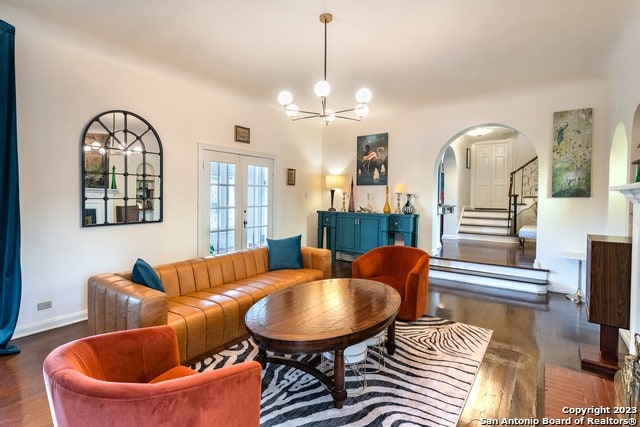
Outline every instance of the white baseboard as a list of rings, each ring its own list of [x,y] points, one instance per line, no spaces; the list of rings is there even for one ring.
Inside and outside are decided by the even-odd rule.
[[[25,325],[16,328],[12,339],[16,339],[53,329],[64,326],[83,321],[88,318],[87,309],[79,312],[70,314]]]
[[[443,234],[442,237],[443,240],[459,240],[459,238],[458,234]]]

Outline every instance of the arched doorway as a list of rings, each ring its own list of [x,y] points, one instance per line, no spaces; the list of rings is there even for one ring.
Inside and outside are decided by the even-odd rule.
[[[630,178],[628,170],[629,159],[628,158],[628,141],[624,124],[619,123],[616,127],[613,137],[609,159],[609,187],[626,184]],[[625,197],[622,193],[615,191],[609,191],[608,198],[607,231],[610,235],[629,235],[631,232],[631,228],[629,212],[629,204]]]
[[[511,190],[508,184],[503,188],[506,193],[501,195],[507,198],[509,193],[519,195],[517,210],[519,212],[535,204],[537,210],[537,153],[528,138],[514,128],[499,124],[481,124],[462,130],[451,138],[443,147],[434,166],[435,188],[434,206],[437,213],[433,218],[433,248],[439,249],[433,252],[438,253],[445,239],[486,239],[490,241],[509,241],[517,243],[512,236],[503,239],[497,235],[478,233],[460,233],[460,222],[463,212],[477,203],[479,188],[477,184],[479,172],[483,166],[479,162],[480,157],[478,147],[485,147],[495,142],[505,143],[509,151],[508,160],[504,160],[504,167],[509,178],[512,171],[519,171],[514,177]],[[498,185],[506,185],[502,182],[494,187],[498,189],[493,191],[502,191]],[[455,206],[455,208],[447,210],[448,206]],[[502,234],[512,234],[510,230]],[[526,174],[521,171],[527,170]]]

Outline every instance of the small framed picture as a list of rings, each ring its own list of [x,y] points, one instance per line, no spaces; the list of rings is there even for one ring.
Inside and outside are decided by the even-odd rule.
[[[235,141],[238,142],[246,143],[250,143],[250,128],[240,126],[236,125],[235,128]]]
[[[469,169],[471,168],[471,150],[472,149],[468,148],[466,150],[466,168]]]
[[[287,168],[287,185],[295,185],[296,179],[296,169],[293,169],[289,168],[288,170]]]

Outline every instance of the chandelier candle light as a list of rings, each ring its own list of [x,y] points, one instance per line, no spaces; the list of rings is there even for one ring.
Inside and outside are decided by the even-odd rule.
[[[327,125],[337,118],[350,120],[359,121],[368,114],[369,110],[368,104],[372,95],[370,90],[366,88],[362,88],[358,90],[355,96],[357,105],[353,108],[335,111],[331,109],[327,108],[327,97],[330,92],[331,88],[327,80],[327,24],[332,21],[332,14],[328,13],[324,13],[320,15],[320,20],[324,25],[324,67],[323,80],[318,81],[314,87],[315,94],[320,98],[321,104],[321,112],[314,112],[302,110],[293,102],[293,96],[291,92],[286,90],[279,93],[278,97],[278,101],[284,108],[286,114],[294,120],[298,120],[317,117],[323,119]],[[353,113],[355,117],[346,115],[344,113]],[[301,112],[304,116],[298,117]]]

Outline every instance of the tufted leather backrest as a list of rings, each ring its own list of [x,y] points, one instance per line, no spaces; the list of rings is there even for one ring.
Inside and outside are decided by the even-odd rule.
[[[268,272],[268,249],[264,247],[239,251],[228,254],[218,255],[161,265],[154,267],[162,282],[166,293],[169,298],[173,298],[209,288],[233,282]]]

